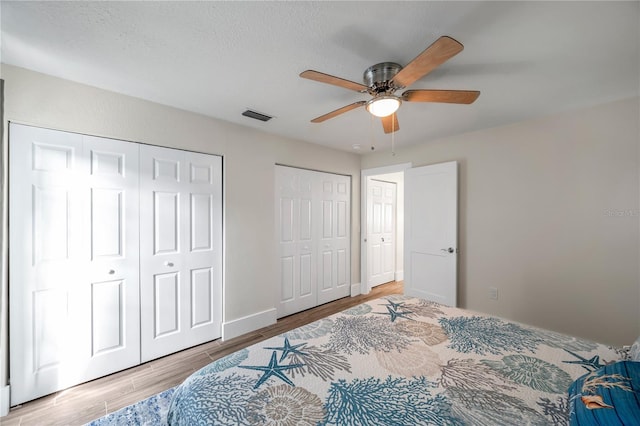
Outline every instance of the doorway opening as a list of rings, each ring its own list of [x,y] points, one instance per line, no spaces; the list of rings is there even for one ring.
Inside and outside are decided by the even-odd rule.
[[[403,267],[404,261],[404,171],[412,167],[411,163],[361,170],[361,294],[368,294],[374,286],[390,281],[401,281],[404,277]]]

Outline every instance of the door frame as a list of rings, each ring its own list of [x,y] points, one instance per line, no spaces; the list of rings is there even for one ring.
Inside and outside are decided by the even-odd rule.
[[[367,226],[367,201],[368,191],[367,184],[368,178],[377,175],[400,172],[403,172],[408,169],[412,168],[412,163],[403,163],[399,164],[361,170],[361,206],[360,235],[360,274],[361,278],[360,289],[360,294],[367,294],[372,290],[367,280],[368,263],[366,245],[365,241]]]
[[[381,215],[382,222],[377,233],[385,235],[377,235],[375,231],[375,213],[369,211],[366,224],[367,238],[365,244],[365,248],[367,255],[373,253],[372,249],[375,239],[380,248],[380,259],[376,259],[375,263],[381,260],[383,264],[380,268],[379,275],[375,278],[372,277],[372,271],[375,270],[375,265],[368,264],[373,267],[366,271],[367,282],[372,287],[385,283],[399,279],[400,274],[397,268],[398,264],[397,260],[398,254],[398,236],[403,234],[403,230],[398,229],[403,223],[403,219],[399,221],[399,215],[404,216],[403,211],[403,206],[398,209],[398,188],[404,188],[404,172],[401,179],[396,178],[400,173],[377,175],[367,178],[367,184],[374,186],[380,185],[386,188],[393,188],[392,206],[393,206],[391,214],[392,224],[392,229],[386,231],[382,228],[388,219],[386,210],[382,208]],[[390,237],[392,253],[391,259],[387,259],[385,255],[386,236]],[[369,209],[375,205],[373,191],[369,191],[367,195],[367,208]],[[393,265],[391,270],[384,269],[387,261],[391,261]],[[385,204],[390,201],[381,191],[380,196]],[[382,241],[376,240],[376,238],[382,238]],[[403,194],[400,194],[400,198],[403,198]],[[384,245],[379,243],[384,241]]]

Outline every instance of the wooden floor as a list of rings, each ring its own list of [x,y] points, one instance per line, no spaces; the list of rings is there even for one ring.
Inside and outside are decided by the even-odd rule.
[[[240,349],[369,300],[397,293],[402,293],[403,289],[402,282],[393,282],[375,287],[368,295],[344,298],[309,310],[280,319],[273,325],[224,342],[217,340],[122,371],[12,408],[8,416],[0,418],[0,425],[81,425],[179,384],[190,374],[213,361]]]

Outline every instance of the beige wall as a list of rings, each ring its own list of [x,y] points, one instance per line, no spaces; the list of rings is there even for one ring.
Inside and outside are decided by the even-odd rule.
[[[359,283],[359,199],[360,177],[359,156],[293,140],[288,140],[249,128],[52,77],[3,64],[2,77],[5,81],[5,126],[7,120],[39,126],[162,146],[180,148],[224,156],[225,228],[226,245],[224,299],[224,318],[226,322],[273,308],[278,292],[274,226],[274,164],[278,163],[336,173],[352,175],[352,283]],[[6,325],[6,312],[2,312],[1,322]],[[1,297],[6,297],[6,287]]]
[[[364,169],[411,161],[416,166],[455,160],[460,162],[459,247],[459,302],[463,307],[611,344],[631,344],[640,333],[639,228],[639,187],[640,99],[633,98],[579,111],[448,138],[397,151],[395,157],[384,151],[363,156],[361,164]],[[498,301],[488,299],[489,286],[499,288]]]

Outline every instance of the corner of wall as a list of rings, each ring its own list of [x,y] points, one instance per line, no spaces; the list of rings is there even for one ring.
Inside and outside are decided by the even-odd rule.
[[[275,308],[272,308],[264,311],[226,322],[222,323],[222,341],[225,341],[276,323],[277,321],[277,312]]]
[[[2,386],[0,389],[0,418],[9,414],[10,404],[10,386]]]
[[[356,284],[351,284],[350,296],[353,297],[357,296],[361,294],[361,283],[354,283]]]
[[[4,79],[0,79],[0,157],[2,160],[0,162],[0,416],[4,416],[8,414],[10,405],[9,392],[9,386],[5,386],[8,382],[9,373],[8,368],[9,353],[8,342],[8,265],[8,162],[8,144],[7,131],[8,121],[5,120],[4,111]]]

